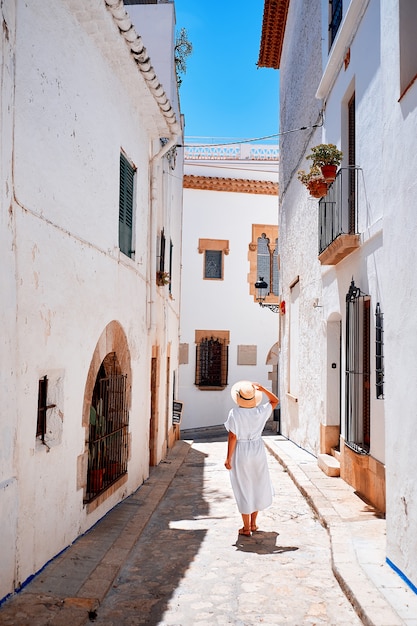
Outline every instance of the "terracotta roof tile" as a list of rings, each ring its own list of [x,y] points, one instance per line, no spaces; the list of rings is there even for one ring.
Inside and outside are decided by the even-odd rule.
[[[260,50],[258,63],[258,67],[266,67],[279,69],[288,10],[289,0],[265,0],[264,9]]]
[[[214,177],[210,177],[191,175],[184,175],[183,184],[183,188],[217,191],[267,195],[278,195],[278,184],[270,181],[265,181]]]

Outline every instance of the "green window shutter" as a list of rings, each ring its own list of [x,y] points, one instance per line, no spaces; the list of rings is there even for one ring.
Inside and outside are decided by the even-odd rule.
[[[122,252],[131,258],[134,251],[132,249],[133,222],[133,205],[135,168],[121,152],[120,157],[120,183],[119,206],[119,247]]]

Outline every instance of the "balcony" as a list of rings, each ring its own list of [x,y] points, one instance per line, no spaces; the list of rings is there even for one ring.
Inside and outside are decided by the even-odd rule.
[[[358,168],[354,167],[340,168],[335,180],[328,189],[328,193],[319,201],[319,260],[322,265],[335,265],[359,247],[360,243],[360,237],[357,231],[357,217],[358,209],[357,205],[358,193]]]

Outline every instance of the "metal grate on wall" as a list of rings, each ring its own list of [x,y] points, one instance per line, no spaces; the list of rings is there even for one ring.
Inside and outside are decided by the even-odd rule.
[[[367,454],[370,449],[370,297],[362,293],[352,280],[349,291],[346,296],[346,368],[345,372],[346,380],[346,444],[356,452]]]
[[[228,369],[228,347],[223,340],[212,337],[208,338],[204,338],[196,347],[196,369],[195,384],[200,387],[224,387],[227,385]]]
[[[128,450],[128,412],[126,398],[126,375],[112,375],[98,380],[96,386],[96,394],[90,409],[89,446],[86,501],[90,501],[105,490],[120,477],[127,472]]]

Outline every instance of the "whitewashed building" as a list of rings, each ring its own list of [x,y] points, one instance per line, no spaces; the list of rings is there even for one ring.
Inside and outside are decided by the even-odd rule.
[[[282,433],[317,455],[321,466],[327,472],[326,455],[339,447],[341,475],[364,499],[386,514],[387,561],[417,592],[417,487],[416,483],[417,459],[415,452],[417,402],[412,393],[417,365],[416,311],[417,289],[413,247],[417,231],[416,203],[417,199],[415,138],[417,125],[417,4],[412,0],[316,0],[306,3],[301,0],[266,1],[260,64],[280,69],[280,260],[280,295],[287,303],[285,321],[281,326],[280,379]],[[309,168],[305,156],[319,143],[335,143],[345,154],[337,178],[321,201],[312,198],[297,178],[297,170]]]
[[[154,2],[152,20],[144,19],[141,31],[141,6],[125,7],[121,0],[61,0],[57,2],[4,0],[1,4],[0,181],[1,328],[0,373],[1,404],[0,415],[1,450],[0,455],[0,600],[24,585],[25,581],[121,500],[138,488],[149,475],[149,466],[158,463],[179,434],[171,416],[178,376],[182,180],[182,156],[174,147],[183,141],[174,66],[174,4]],[[146,48],[148,41],[155,48],[154,36],[164,43],[154,66]]]
[[[240,144],[220,147],[202,146],[189,146],[186,150],[184,170],[184,206],[182,272],[180,373],[179,398],[183,403],[181,430],[222,425],[233,403],[229,392],[233,383],[244,378],[267,385],[276,393],[278,384],[277,345],[279,324],[278,305],[278,233],[277,220],[278,198],[278,154],[276,146]],[[267,284],[269,294],[263,303],[273,308],[260,307],[256,299],[255,284],[261,276]]]

